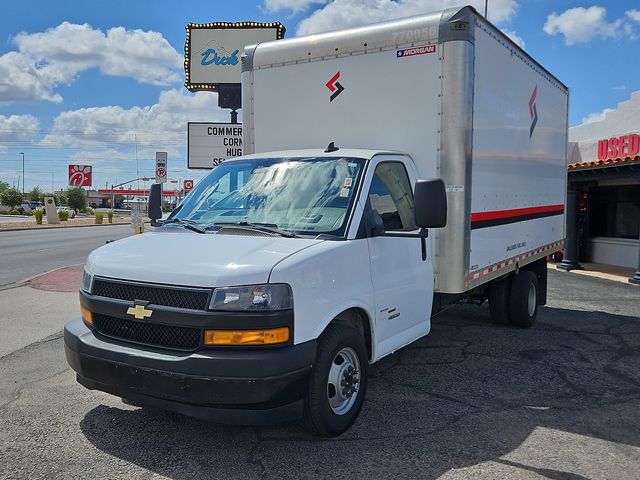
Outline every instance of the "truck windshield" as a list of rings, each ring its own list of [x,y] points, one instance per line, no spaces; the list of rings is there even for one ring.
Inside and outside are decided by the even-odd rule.
[[[261,224],[299,234],[327,234],[344,236],[349,215],[356,197],[356,191],[365,163],[364,159],[339,157],[323,158],[276,158],[230,161],[220,165],[201,181],[169,218],[210,227],[233,224]]]

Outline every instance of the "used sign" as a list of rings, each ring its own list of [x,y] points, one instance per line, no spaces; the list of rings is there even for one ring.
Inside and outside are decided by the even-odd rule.
[[[622,157],[634,157],[640,152],[640,135],[636,134],[629,134],[623,136],[608,138],[610,139],[602,139],[598,141],[598,160],[604,160]]]

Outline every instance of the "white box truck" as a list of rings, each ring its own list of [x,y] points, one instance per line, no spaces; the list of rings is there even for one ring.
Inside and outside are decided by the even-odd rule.
[[[469,6],[401,20],[247,47],[243,59],[244,148],[251,154],[226,161],[206,176],[164,222],[159,222],[159,185],[152,188],[149,213],[160,229],[105,245],[89,254],[80,295],[82,318],[67,323],[64,334],[67,359],[82,385],[123,397],[127,401],[231,423],[266,423],[298,418],[320,435],[339,435],[354,423],[366,394],[368,365],[429,333],[431,315],[454,302],[488,302],[493,321],[525,327],[532,325],[547,295],[545,256],[563,248],[568,88]]]

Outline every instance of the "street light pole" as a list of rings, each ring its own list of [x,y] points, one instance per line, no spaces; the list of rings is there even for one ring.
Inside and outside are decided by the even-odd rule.
[[[22,156],[22,194],[24,200],[25,186],[25,156],[24,152],[20,152],[20,153]]]

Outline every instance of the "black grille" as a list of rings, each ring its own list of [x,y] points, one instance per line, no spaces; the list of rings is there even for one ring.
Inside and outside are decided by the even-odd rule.
[[[93,313],[93,324],[96,330],[100,333],[107,336],[128,341],[167,348],[183,350],[195,350],[200,345],[201,331],[199,328],[174,326],[148,323],[118,318],[110,316]]]
[[[206,310],[208,305],[209,295],[209,291],[205,290],[187,289],[182,289],[179,287],[163,287],[94,279],[93,294],[99,296],[129,301],[140,300],[149,302],[150,304],[196,310]]]

